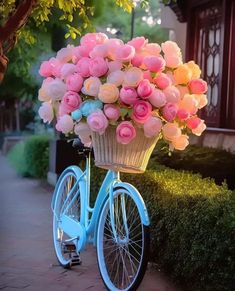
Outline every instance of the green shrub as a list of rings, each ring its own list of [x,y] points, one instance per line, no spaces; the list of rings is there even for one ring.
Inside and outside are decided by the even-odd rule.
[[[203,179],[198,175],[193,174],[186,172],[180,172],[163,167],[158,167],[156,171],[148,171],[142,175],[122,175],[122,180],[131,183],[136,186],[142,195],[147,205],[151,220],[151,243],[152,259],[177,282],[187,286],[187,290],[200,291],[205,291],[209,290],[213,291],[232,290],[234,280],[235,266],[235,193],[227,189],[226,186],[219,186],[209,179]],[[96,168],[93,174],[91,187],[93,194],[97,192],[105,173],[103,170]]]
[[[150,163],[149,168],[153,168],[155,163],[160,163],[174,169],[178,169],[187,170],[191,171],[195,173],[200,173],[204,177],[209,177],[214,178],[217,184],[222,184],[225,179],[230,189],[235,189],[235,155],[231,153],[224,150],[209,148],[205,147],[189,146],[183,151],[174,151],[170,157],[164,150],[160,150],[161,145],[159,144],[154,152]]]

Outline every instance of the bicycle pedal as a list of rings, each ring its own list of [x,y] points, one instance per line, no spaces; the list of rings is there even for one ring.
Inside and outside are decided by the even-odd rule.
[[[79,255],[75,255],[73,256],[71,261],[72,265],[81,265],[82,262]]]
[[[69,253],[76,252],[76,246],[72,243],[63,243],[63,252],[65,253]]]

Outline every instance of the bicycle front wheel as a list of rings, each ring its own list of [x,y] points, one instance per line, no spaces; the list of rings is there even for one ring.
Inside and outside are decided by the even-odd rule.
[[[141,218],[138,208],[134,199],[126,189],[122,188],[120,189],[114,190],[113,195],[114,218],[116,233],[117,233],[116,240],[111,225],[109,199],[107,199],[105,203],[99,219],[97,233],[97,258],[101,276],[108,290],[114,291],[125,290],[125,291],[136,290],[140,284],[142,280],[146,270],[148,260],[149,240],[149,227],[143,224]]]

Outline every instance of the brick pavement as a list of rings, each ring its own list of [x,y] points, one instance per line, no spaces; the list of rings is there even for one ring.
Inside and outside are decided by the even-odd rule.
[[[51,223],[52,217],[50,209],[51,189],[47,187],[37,180],[22,178],[18,177],[15,172],[9,165],[5,157],[0,155],[0,290],[9,291],[13,290],[38,291],[62,291],[66,290],[71,291],[99,291],[106,290],[103,285],[97,266],[95,250],[93,247],[88,247],[86,251],[82,254],[82,266],[74,266],[72,270],[65,270],[58,265],[53,248],[51,231],[52,227]],[[149,268],[141,285],[138,290],[141,291],[177,291],[159,272]]]

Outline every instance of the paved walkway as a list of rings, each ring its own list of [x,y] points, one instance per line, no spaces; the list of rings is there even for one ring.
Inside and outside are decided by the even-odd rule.
[[[99,291],[106,290],[104,287],[98,271],[95,251],[93,247],[89,247],[82,255],[83,264],[80,266],[76,266],[71,270],[65,270],[58,265],[53,248],[51,230],[51,219],[50,202],[52,189],[36,180],[27,179],[23,179],[17,176],[14,170],[10,167],[5,158],[0,155],[0,290],[8,291],[13,290],[44,291],[61,291],[66,290],[73,291]],[[176,288],[166,281],[161,274],[151,269],[146,274],[139,291],[176,291]]]

